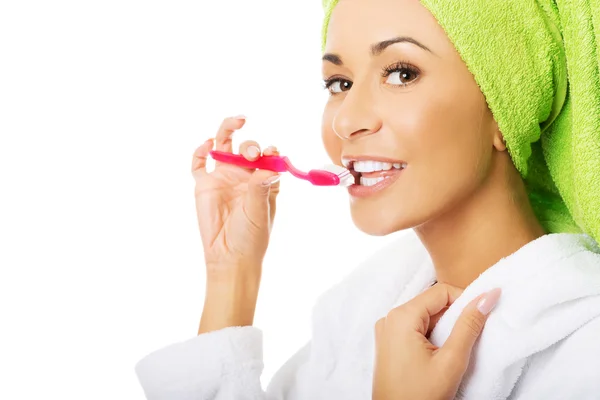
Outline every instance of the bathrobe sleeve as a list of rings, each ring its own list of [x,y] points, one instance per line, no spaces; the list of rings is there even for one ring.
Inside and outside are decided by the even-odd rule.
[[[285,377],[286,382],[275,382],[276,387],[283,388],[272,394],[266,393],[262,388],[260,378],[263,368],[263,342],[262,331],[252,325],[242,327],[229,327],[199,335],[184,342],[173,344],[149,354],[136,364],[135,371],[148,400],[246,400],[285,400],[281,393],[285,393],[285,386],[293,384],[294,371],[308,358],[306,352],[298,352],[285,366],[291,370]]]

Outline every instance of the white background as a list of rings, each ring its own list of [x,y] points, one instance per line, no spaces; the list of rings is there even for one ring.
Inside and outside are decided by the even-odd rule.
[[[204,295],[204,266],[195,213],[190,167],[193,150],[216,131],[223,117],[245,113],[249,121],[233,143],[252,138],[264,145],[275,144],[302,169],[316,168],[328,162],[320,140],[321,111],[328,93],[322,89],[320,38],[322,16],[321,1],[115,1],[3,1],[0,6],[0,346],[0,399],[144,399],[133,365],[150,351],[196,336]],[[317,296],[348,273],[356,264],[392,238],[367,238],[352,225],[345,190],[315,187],[285,175],[272,242],[265,263],[255,324],[265,332],[263,384],[292,353],[310,338],[310,310]]]

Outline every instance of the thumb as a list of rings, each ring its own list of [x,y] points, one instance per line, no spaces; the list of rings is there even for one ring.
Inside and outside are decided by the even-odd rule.
[[[475,298],[465,307],[454,326],[450,335],[438,353],[444,353],[451,365],[462,365],[466,371],[470,357],[472,348],[483,329],[489,314],[496,304],[502,291],[499,287]]]
[[[262,226],[262,221],[268,221],[269,215],[269,198],[271,186],[279,180],[280,176],[278,173],[266,170],[256,170],[249,179],[248,184],[248,188],[245,201],[246,205],[246,211],[249,215],[247,216],[254,222]]]

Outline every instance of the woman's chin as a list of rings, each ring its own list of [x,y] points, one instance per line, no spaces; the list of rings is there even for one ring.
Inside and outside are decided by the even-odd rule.
[[[406,229],[413,227],[407,220],[397,216],[389,216],[386,218],[385,214],[376,213],[375,215],[361,212],[358,213],[353,210],[352,217],[353,222],[358,229],[364,233],[371,236],[383,236]]]

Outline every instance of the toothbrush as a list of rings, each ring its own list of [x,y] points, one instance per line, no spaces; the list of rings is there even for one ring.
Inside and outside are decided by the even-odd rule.
[[[355,178],[348,169],[335,165],[327,165],[321,170],[311,170],[308,172],[303,172],[294,167],[286,156],[260,156],[256,161],[249,161],[242,155],[212,150],[210,154],[214,160],[231,164],[245,168],[269,170],[276,172],[289,172],[294,176],[300,179],[306,180],[316,186],[338,186],[347,187],[355,184]]]

